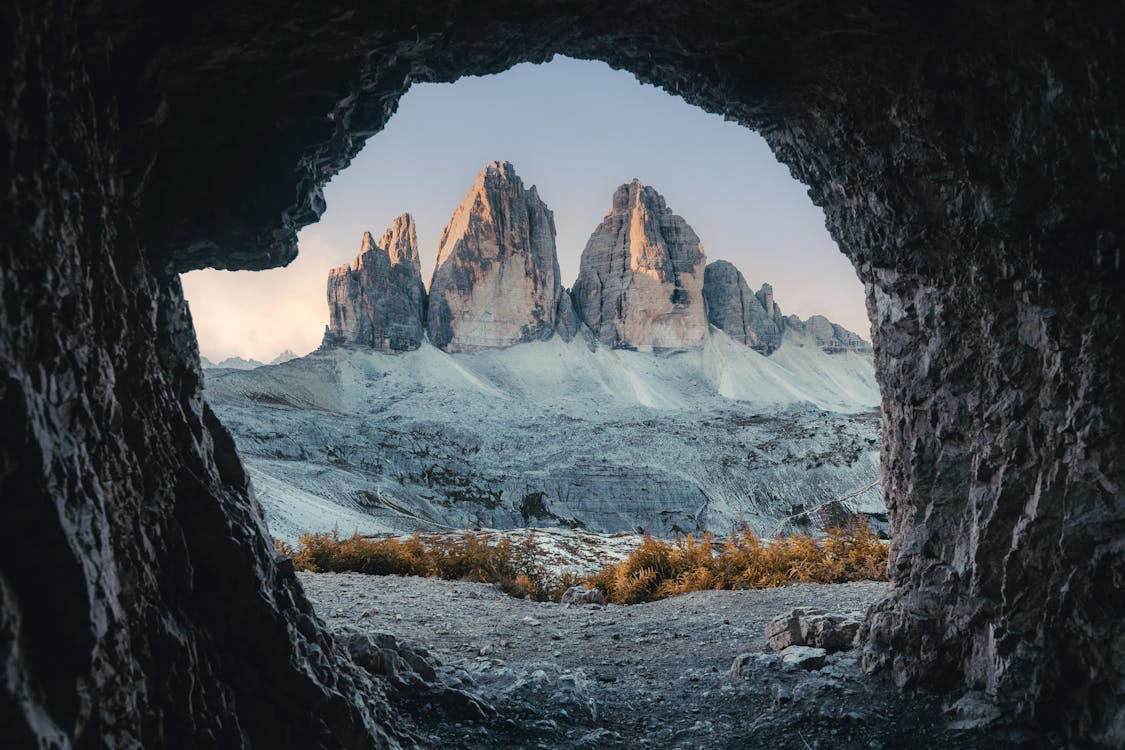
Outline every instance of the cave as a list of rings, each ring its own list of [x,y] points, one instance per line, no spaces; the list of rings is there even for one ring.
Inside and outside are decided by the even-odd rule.
[[[1124,274],[1125,138],[1125,8],[1113,3],[960,3],[911,8],[882,0],[843,5],[806,0],[756,3],[561,2],[287,2],[263,6],[16,0],[4,6],[2,198],[0,442],[0,731],[12,747],[363,747],[396,745],[400,732],[379,686],[328,636],[285,560],[277,560],[232,439],[202,399],[198,349],[177,274],[195,268],[260,269],[288,263],[296,254],[296,232],[325,210],[320,188],[384,125],[410,83],[488,74],[557,54],[601,60],[761,133],[826,214],[829,231],[864,281],[884,410],[883,470],[892,530],[892,597],[867,614],[864,668],[907,689],[982,692],[1011,721],[1068,746],[1125,744],[1125,523]]]

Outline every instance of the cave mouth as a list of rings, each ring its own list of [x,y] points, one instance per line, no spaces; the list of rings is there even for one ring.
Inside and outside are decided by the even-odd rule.
[[[285,24],[263,9],[225,7],[184,14],[121,3],[82,13],[75,3],[16,2],[2,52],[5,131],[2,266],[0,407],[10,428],[0,432],[0,479],[4,496],[0,558],[0,634],[8,645],[0,720],[26,746],[94,745],[105,731],[133,746],[342,746],[393,745],[398,728],[346,651],[318,623],[291,569],[276,562],[232,439],[203,399],[196,341],[176,274],[197,268],[263,269],[293,260],[297,233],[323,212],[322,187],[383,127],[411,82],[492,73],[559,53],[607,62],[759,132],[824,210],[829,231],[864,282],[883,403],[883,476],[892,528],[892,594],[868,614],[861,634],[864,666],[902,685],[969,693],[977,721],[1027,725],[1056,745],[1118,747],[1125,741],[1125,660],[1121,646],[1124,505],[1119,373],[1125,370],[1125,288],[1120,261],[1125,197],[1122,7],[1116,4],[960,4],[905,14],[896,3],[872,2],[859,11],[810,3],[738,5],[628,2],[612,18],[581,2],[460,4],[388,2],[326,15],[321,4],[291,2]]]
[[[326,214],[300,234],[301,253],[287,268],[255,272],[195,271],[181,277],[206,368],[237,369],[314,350],[312,360],[258,376],[209,370],[204,395],[236,440],[276,536],[292,545],[302,533],[384,534],[556,524],[602,532],[727,534],[746,525],[763,537],[870,517],[880,533],[887,530],[879,480],[878,392],[868,343],[845,329],[869,333],[861,283],[823,227],[824,217],[759,136],[598,62],[558,58],[452,84],[415,84],[400,100],[393,118],[325,189]],[[438,237],[459,266],[481,269],[456,289],[472,296],[457,341],[436,341],[440,326],[426,328],[426,295],[448,305],[435,289]],[[608,306],[577,295],[587,252],[598,284],[622,262],[636,270],[617,281],[637,316],[614,318],[623,339],[596,333]],[[633,209],[617,195],[635,174],[646,176],[647,197]],[[559,412],[574,424],[548,438],[555,455],[532,450]],[[526,299],[526,320],[491,320],[510,299]],[[579,318],[572,331],[553,319],[563,299]],[[627,247],[620,261],[600,257],[594,241]],[[515,171],[488,188],[494,155]],[[494,417],[488,403],[522,415],[523,428]],[[345,387],[348,367],[367,373],[357,395]],[[683,331],[648,331],[665,317],[685,321]],[[318,422],[328,413],[358,420],[348,428]],[[517,263],[495,278],[487,274],[510,253]],[[370,417],[340,406],[360,398]],[[493,113],[514,101],[520,109],[498,119]],[[680,479],[677,461],[700,466]],[[404,252],[421,271],[403,274]],[[372,361],[343,351],[384,352]],[[650,264],[661,291],[646,288]],[[555,290],[541,291],[539,278],[554,278]],[[523,459],[512,459],[512,446],[529,446]],[[540,498],[534,514],[524,508],[528,497]],[[275,416],[285,407],[308,419]],[[621,510],[598,511],[598,499]]]

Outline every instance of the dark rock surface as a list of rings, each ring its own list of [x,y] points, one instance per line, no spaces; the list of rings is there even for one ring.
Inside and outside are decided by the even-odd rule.
[[[708,322],[723,331],[736,340],[767,356],[781,346],[785,328],[784,319],[778,306],[774,303],[772,286],[764,284],[758,295],[752,292],[742,273],[731,263],[720,260],[708,264],[705,269],[703,295],[707,303]]]
[[[492,585],[421,578],[302,573],[298,574],[330,629],[352,642],[366,634],[372,641],[396,643],[386,632],[409,633],[419,650],[438,662],[434,678],[416,684],[420,694],[453,687],[487,707],[493,716],[480,720],[418,722],[419,733],[435,747],[557,750],[583,748],[611,749],[740,750],[746,748],[852,750],[915,748],[998,750],[1019,747],[1019,738],[998,727],[976,724],[952,730],[942,700],[932,695],[902,695],[890,683],[864,678],[858,648],[827,654],[823,649],[798,646],[783,654],[766,652],[765,627],[772,616],[797,606],[822,605],[838,611],[863,610],[886,594],[888,585],[874,581],[831,585],[804,584],[764,590],[698,592],[638,606],[566,605],[513,599]],[[398,684],[416,677],[390,653],[398,667],[388,672]]]
[[[555,333],[557,313],[566,313],[557,255],[553,214],[539,196],[534,185],[527,190],[509,162],[491,162],[481,172],[443,231],[430,291],[426,330],[433,345],[451,352],[506,346],[550,337]],[[563,323],[564,334],[570,329]]]
[[[0,364],[0,496],[0,635],[6,672],[0,687],[0,722],[12,744],[340,746],[373,744],[376,720],[353,691],[360,677],[302,607],[297,584],[282,585],[237,455],[199,396],[198,353],[175,271],[202,267],[267,268],[294,258],[296,232],[324,210],[321,188],[382,127],[410,82],[493,72],[560,53],[602,59],[760,132],[824,210],[828,227],[865,282],[885,417],[885,480],[893,527],[893,593],[865,627],[866,665],[906,685],[972,690],[1009,720],[1029,722],[1060,743],[1120,746],[1125,740],[1125,553],[1125,435],[1120,373],[1125,372],[1125,216],[1125,86],[1125,8],[1115,2],[964,2],[909,8],[895,2],[621,3],[608,15],[583,2],[411,2],[201,6],[14,0],[0,10],[4,131],[0,139]]]
[[[386,352],[409,351],[419,347],[425,336],[426,291],[422,280],[415,225],[411,214],[403,214],[396,218],[377,244],[369,232],[364,234],[358,256],[354,264],[342,266],[329,272],[327,291],[330,320],[325,332],[324,345],[360,345]]]

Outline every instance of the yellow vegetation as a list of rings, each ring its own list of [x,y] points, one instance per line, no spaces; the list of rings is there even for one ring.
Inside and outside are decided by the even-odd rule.
[[[568,587],[580,582],[600,589],[608,602],[629,605],[701,590],[765,588],[800,582],[836,583],[864,579],[886,580],[887,548],[864,522],[852,522],[846,526],[830,528],[822,540],[800,533],[763,543],[745,526],[718,546],[709,532],[698,538],[688,534],[670,542],[647,536],[628,558],[582,578],[573,574],[553,574],[537,563],[534,538],[516,548],[507,538],[493,544],[468,530],[460,539],[415,536],[405,539],[339,538],[338,534],[304,534],[296,548],[276,541],[278,553],[292,557],[297,569],[315,572],[357,572],[378,575],[409,575],[495,583],[512,596],[557,601]]]
[[[801,582],[835,583],[865,579],[886,580],[887,548],[864,522],[854,522],[846,526],[829,529],[825,538],[819,540],[804,534],[796,534],[764,543],[748,528],[741,529],[717,549],[710,532],[697,539],[690,534],[671,542],[646,537],[638,549],[622,562],[610,565],[585,579],[585,585],[599,587],[608,602],[634,604],[701,590],[766,588]]]
[[[506,538],[494,544],[467,530],[459,539],[453,540],[444,537],[414,535],[405,540],[391,538],[375,539],[357,535],[341,539],[337,533],[302,534],[296,549],[275,539],[277,552],[292,557],[297,569],[313,572],[356,572],[375,575],[408,575],[499,584],[502,590],[513,596],[543,601],[559,599],[567,588],[579,582],[579,576],[572,574],[553,575],[537,563],[534,541],[516,547]]]

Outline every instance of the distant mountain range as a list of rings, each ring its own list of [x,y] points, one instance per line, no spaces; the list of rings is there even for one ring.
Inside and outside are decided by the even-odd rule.
[[[247,359],[240,357],[230,357],[222,360],[217,364],[205,357],[200,356],[201,366],[205,369],[225,369],[248,370],[263,366],[267,364],[255,359]],[[292,350],[286,349],[268,364],[275,365],[289,361],[298,357]]]
[[[568,290],[559,279],[553,218],[533,187],[526,190],[508,162],[492,162],[480,173],[442,235],[430,290],[423,285],[413,218],[402,214],[377,242],[365,232],[356,262],[332,270],[328,279],[329,322],[319,351],[266,369],[234,357],[207,374],[206,396],[236,438],[275,535],[291,539],[303,531],[382,532],[485,526],[575,526],[600,531],[727,531],[741,521],[768,535],[784,518],[853,493],[845,503],[830,506],[831,513],[863,512],[878,520],[886,513],[878,485],[880,422],[870,344],[819,315],[805,320],[783,314],[768,283],[754,293],[740,271],[724,260],[708,264],[699,238],[655,190],[635,180],[619,187],[583,252],[578,280]]]

